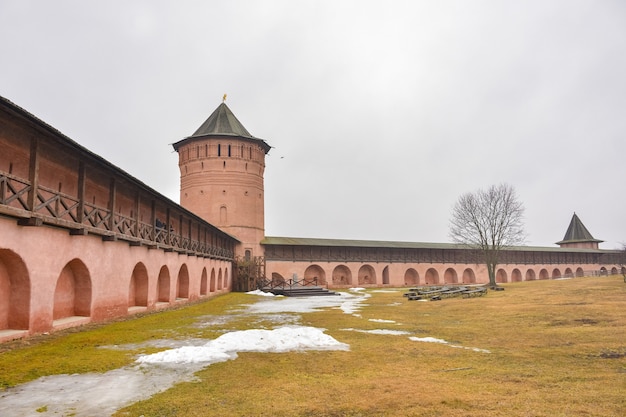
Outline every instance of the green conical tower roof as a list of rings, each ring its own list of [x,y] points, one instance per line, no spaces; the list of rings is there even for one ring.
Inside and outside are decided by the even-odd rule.
[[[212,135],[227,136],[235,136],[252,139],[257,139],[248,132],[248,131],[235,116],[225,103],[221,103],[202,125],[197,129],[191,137],[208,136]]]
[[[226,104],[222,102],[196,131],[190,136],[180,141],[173,144],[174,149],[177,151],[182,144],[195,139],[216,136],[222,137],[227,136],[238,138],[247,139],[260,144],[267,154],[271,148],[265,141],[254,136],[250,133],[236,117]]]
[[[574,213],[566,233],[562,241],[555,243],[557,244],[576,243],[593,242],[597,243],[604,242],[601,240],[595,239],[587,229],[577,215]]]

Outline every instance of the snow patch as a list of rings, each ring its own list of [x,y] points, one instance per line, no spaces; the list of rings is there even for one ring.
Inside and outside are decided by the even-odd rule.
[[[405,335],[410,334],[410,332],[397,330],[383,329],[366,330],[350,328],[341,329],[341,330],[346,331],[352,331],[371,334],[384,335]]]
[[[276,297],[276,295],[270,292],[265,292],[261,290],[257,289],[252,291],[246,292],[246,294],[253,295],[269,297]]]
[[[424,338],[416,337],[409,337],[410,340],[415,341],[421,342],[436,343],[447,344],[450,342],[445,341],[445,340],[432,337],[422,337]]]
[[[254,314],[283,313],[287,312],[300,313],[306,313],[318,311],[328,308],[339,308],[347,314],[351,314],[361,308],[360,304],[363,300],[372,295],[366,294],[357,296],[352,294],[344,293],[340,293],[333,296],[291,297],[272,298],[260,301],[248,306],[244,313]]]
[[[148,398],[173,386],[182,381],[191,381],[195,379],[193,373],[199,370],[189,367],[182,369],[153,368],[143,370],[138,366],[116,369],[102,374],[96,373],[46,376],[30,382],[5,390],[0,397],[0,411],[3,416],[38,416],[42,407],[48,411],[42,415],[59,415],[83,417],[112,415],[118,409]]]
[[[149,355],[140,356],[136,361],[140,363],[196,363],[201,362],[209,364],[237,358],[237,352],[283,352],[303,350],[349,350],[349,346],[336,340],[332,337],[323,333],[323,329],[301,326],[286,326],[271,330],[265,330],[255,329],[231,332],[220,336],[202,346],[186,346]]]
[[[420,342],[435,343],[441,343],[453,348],[457,348],[475,351],[475,352],[488,353],[492,353],[488,350],[479,348],[471,347],[466,347],[458,345],[454,345],[445,340],[432,337],[422,337],[424,338],[416,337],[409,337],[409,340]]]

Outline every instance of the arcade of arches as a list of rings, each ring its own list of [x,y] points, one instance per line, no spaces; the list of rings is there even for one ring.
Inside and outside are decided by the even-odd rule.
[[[360,263],[346,263],[323,266],[319,264],[292,263],[288,265],[281,263],[273,263],[271,278],[275,284],[303,278],[306,282],[333,288],[356,286],[402,286],[425,285],[458,284],[477,284],[485,281],[477,279],[477,274],[485,274],[485,267],[478,265],[470,267],[466,265],[417,265],[393,264],[387,265]],[[496,281],[502,283],[577,277],[588,276],[589,272],[578,266],[551,267],[547,266],[514,266],[507,265],[497,268]],[[601,267],[596,273],[602,275],[617,274],[621,272],[619,266],[613,266],[609,268]]]
[[[14,240],[16,244],[10,248],[0,248],[0,342],[31,334],[61,329],[95,321],[100,321],[143,311],[150,311],[230,291],[232,283],[232,262],[228,260],[209,259],[138,247],[131,247],[125,242],[105,242],[94,236],[83,236],[79,239],[61,231],[44,228],[21,229],[15,223],[2,225],[10,237],[12,229],[21,236],[36,233],[54,234],[57,245],[31,247],[18,239]],[[26,239],[34,245],[47,240],[43,239]],[[88,253],[104,253],[103,257],[91,257]],[[0,217],[0,222],[7,222]]]
[[[477,252],[461,245],[437,243],[389,242],[301,238],[266,237],[263,242],[268,277],[277,282],[304,278],[308,284],[313,282],[333,288],[356,286],[403,286],[449,284],[484,284],[489,282],[488,273]],[[598,275],[617,274],[624,269],[623,253],[616,250],[608,250],[569,248],[524,247],[523,250],[510,249],[501,252],[501,261],[496,270],[496,282],[503,283]]]

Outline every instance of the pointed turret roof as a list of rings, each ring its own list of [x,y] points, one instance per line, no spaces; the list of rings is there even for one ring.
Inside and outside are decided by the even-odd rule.
[[[191,137],[214,135],[236,136],[253,139],[257,139],[249,133],[224,102],[223,101],[200,127],[194,133]]]
[[[246,139],[259,143],[267,154],[271,148],[265,141],[254,136],[250,133],[236,117],[226,104],[222,102],[196,131],[190,136],[180,141],[173,144],[175,150],[178,151],[178,148],[184,143],[194,139],[215,136],[228,136]]]
[[[566,243],[572,243],[593,242],[597,243],[604,242],[601,240],[595,239],[587,229],[576,214],[574,213],[566,233],[562,241],[555,243],[560,245]]]

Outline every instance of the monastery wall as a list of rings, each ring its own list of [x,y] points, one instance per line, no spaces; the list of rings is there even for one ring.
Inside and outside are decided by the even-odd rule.
[[[2,235],[0,242],[0,341],[31,334],[51,331],[95,321],[102,321],[139,312],[158,309],[230,291],[232,280],[231,261],[206,258],[142,246],[132,246],[123,241],[104,241],[99,236],[89,235],[71,236],[66,229],[46,226],[34,227],[18,226],[15,219],[0,216],[0,228]]]
[[[340,262],[306,261],[286,261],[266,260],[267,278],[276,282],[305,279],[308,283],[317,280],[317,284],[331,288],[362,287],[398,287],[422,285],[461,284],[485,284],[489,282],[488,275],[485,265],[457,263],[393,263],[353,261]],[[565,278],[595,274],[606,275],[619,273],[621,267],[616,264],[601,265],[592,263],[584,264],[580,263],[572,264],[554,263],[556,264],[504,264],[497,266],[496,281],[500,283],[528,281],[532,280]]]
[[[446,284],[487,284],[487,270],[471,253],[453,245],[380,242],[346,242],[296,238],[265,238],[263,177],[268,143],[249,134],[223,102],[194,135],[172,145],[179,154],[182,207],[102,158],[94,154],[19,107],[0,97],[0,282],[0,341],[154,310],[232,291],[235,257],[265,259],[265,277],[281,283],[296,279],[332,288],[363,287],[394,287]],[[594,247],[548,248],[524,248],[507,251],[496,273],[500,283],[620,272],[622,252],[597,250],[597,239]],[[564,239],[565,244],[577,244],[575,237]],[[258,279],[264,273],[259,265]]]
[[[232,287],[232,264],[237,240],[157,192],[0,96],[0,240],[0,342],[25,336],[162,308],[230,291]]]

